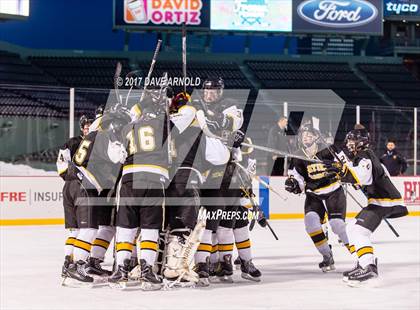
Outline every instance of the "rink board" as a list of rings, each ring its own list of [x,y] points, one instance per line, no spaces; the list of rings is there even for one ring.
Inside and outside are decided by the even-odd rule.
[[[0,178],[0,225],[28,225],[59,224],[63,224],[62,192],[63,182],[61,178],[53,176],[5,176]],[[284,190],[285,177],[262,177],[277,193],[277,194],[254,181],[254,191],[265,214],[270,214],[270,219],[290,219],[303,217],[303,206],[305,198],[305,194],[295,195],[289,193]],[[420,215],[420,177],[395,177],[391,179],[401,192],[405,202],[409,209],[411,215]],[[353,216],[361,209],[349,195],[347,197],[347,211],[349,216]],[[355,191],[351,186],[347,186],[347,190],[363,205],[366,205],[366,199],[360,191]]]

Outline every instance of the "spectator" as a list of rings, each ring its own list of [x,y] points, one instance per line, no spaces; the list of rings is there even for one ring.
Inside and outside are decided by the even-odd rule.
[[[268,136],[268,141],[267,143],[268,147],[276,149],[285,150],[287,145],[286,140],[286,129],[288,122],[287,117],[281,116],[276,125],[270,129]],[[268,174],[272,176],[283,176],[284,172],[284,161],[285,161],[284,157],[276,155],[268,157],[267,161],[268,169]],[[272,170],[270,170],[272,166]]]
[[[385,166],[388,170],[391,176],[396,176],[404,174],[407,169],[407,163],[405,158],[401,155],[400,155],[396,149],[396,145],[394,140],[390,139],[389,139],[386,145],[386,149],[385,153],[381,156],[380,160]]]

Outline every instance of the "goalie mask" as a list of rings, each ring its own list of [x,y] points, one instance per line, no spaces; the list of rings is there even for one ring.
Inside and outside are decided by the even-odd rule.
[[[317,148],[317,142],[319,138],[318,132],[314,129],[312,124],[305,124],[300,127],[298,134],[298,143],[301,148],[312,157],[316,154]]]
[[[203,83],[202,90],[203,88],[202,95],[203,101],[207,104],[216,103],[221,100],[223,93],[223,92],[225,85],[223,79],[220,77],[216,78],[210,78],[206,79]]]
[[[364,129],[356,129],[352,130],[346,135],[345,142],[346,147],[349,152],[354,154],[358,152],[366,149],[369,148],[370,141],[370,137],[369,133],[366,129],[362,128]]]

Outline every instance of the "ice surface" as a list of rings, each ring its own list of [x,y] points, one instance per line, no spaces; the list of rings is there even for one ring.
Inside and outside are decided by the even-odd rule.
[[[345,248],[333,242],[337,272],[322,274],[317,266],[321,259],[305,232],[302,220],[288,220],[272,221],[272,225],[281,240],[275,241],[268,230],[264,230],[257,226],[252,233],[254,260],[263,273],[262,283],[254,283],[241,279],[237,273],[234,284],[215,284],[208,288],[198,289],[181,289],[170,291],[147,292],[137,291],[116,291],[107,287],[90,289],[74,289],[60,286],[60,275],[63,258],[64,229],[59,226],[29,227],[0,227],[1,260],[0,309],[155,309],[285,309],[394,309],[420,309],[420,217],[407,217],[391,221],[402,236],[397,239],[383,223],[374,235],[374,248],[379,260],[380,286],[376,288],[350,288],[341,281],[341,272],[352,267],[353,263]]]

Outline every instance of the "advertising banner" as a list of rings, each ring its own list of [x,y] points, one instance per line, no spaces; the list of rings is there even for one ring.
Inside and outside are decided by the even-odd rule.
[[[0,177],[1,188],[0,193],[0,225],[51,224],[63,224],[62,190],[64,183],[60,177],[48,176],[21,176],[17,177]],[[305,194],[295,195],[284,190],[285,177],[262,177],[263,181],[269,184],[275,191],[270,191],[263,185],[254,180],[253,185],[257,200],[265,215],[269,214],[271,219],[284,219],[303,218]],[[413,215],[420,215],[420,177],[393,177],[392,181],[400,192],[409,211]],[[347,193],[347,209],[348,215],[353,216],[360,211],[360,207]],[[361,191],[356,191],[350,186],[345,187],[357,201],[364,206],[368,203]]]
[[[270,32],[274,31],[281,32],[292,32],[292,1],[288,0],[211,0],[211,30],[251,31]]]
[[[387,19],[397,20],[401,19],[405,19],[408,17],[418,17],[420,20],[420,0],[384,0],[384,18]]]
[[[197,29],[203,28],[208,30],[210,21],[209,10],[209,1],[199,0],[114,0],[114,27],[151,29],[158,28],[164,28],[169,29],[179,27],[185,22],[188,28]]]
[[[377,0],[298,0],[293,2],[293,31],[300,33],[309,33],[313,32],[326,33],[344,33],[355,34],[378,35],[382,35],[383,31],[383,0]]]

